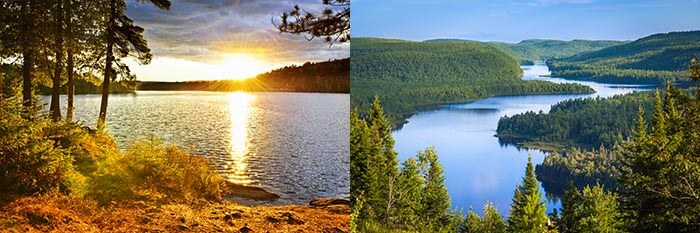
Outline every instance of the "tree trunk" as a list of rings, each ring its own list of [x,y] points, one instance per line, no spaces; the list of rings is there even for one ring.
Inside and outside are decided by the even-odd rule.
[[[55,19],[55,64],[53,77],[52,81],[53,83],[51,103],[50,106],[51,116],[54,121],[58,121],[61,119],[60,104],[60,90],[61,74],[63,67],[63,7],[61,1],[59,1],[56,6]]]
[[[111,79],[113,75],[112,64],[114,60],[113,54],[114,38],[114,32],[116,25],[116,0],[111,0],[110,7],[111,13],[108,26],[107,33],[107,53],[103,84],[102,85],[102,96],[99,116],[97,125],[99,130],[103,129],[105,125],[107,110],[109,91],[109,87]]]
[[[74,91],[74,71],[73,48],[74,44],[72,39],[74,35],[72,34],[73,30],[72,19],[72,0],[67,0],[66,9],[66,16],[67,14],[66,22],[68,39],[67,44],[67,76],[68,80],[66,85],[67,87],[67,105],[66,120],[71,122],[73,117]]]
[[[22,32],[24,39],[22,42],[22,49],[23,65],[22,69],[23,85],[23,105],[26,107],[33,107],[32,90],[32,81],[31,72],[32,74],[33,61],[32,57],[33,53],[31,47],[30,41],[29,30],[31,24],[31,17],[29,14],[31,5],[31,1],[28,1],[22,5]]]

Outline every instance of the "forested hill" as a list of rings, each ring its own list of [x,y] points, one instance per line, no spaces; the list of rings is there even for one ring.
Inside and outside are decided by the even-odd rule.
[[[566,100],[552,106],[549,112],[528,112],[511,116],[504,116],[498,121],[497,134],[499,139],[510,142],[517,142],[530,147],[546,146],[551,148],[568,147],[577,147],[589,150],[603,146],[609,148],[616,144],[620,143],[631,135],[634,128],[640,107],[646,109],[645,116],[648,121],[652,118],[649,109],[653,109],[654,100],[652,92],[636,92],[631,94],[614,96],[609,98],[587,98]]]
[[[308,92],[349,93],[350,84],[349,72],[350,58],[314,63],[308,62],[300,66],[293,65],[271,71],[249,79],[241,80],[199,81],[177,82],[139,82],[138,87],[139,90],[185,90],[208,91],[275,91]]]
[[[461,102],[499,95],[541,94],[548,93],[588,93],[593,91],[590,87],[574,84],[557,84],[541,81],[521,81],[522,72],[517,61],[494,47],[482,42],[433,43],[373,38],[353,38],[351,49],[351,99],[353,108],[368,109],[374,96],[379,96],[383,102],[388,115],[396,123],[413,113],[421,106],[452,102]]]
[[[656,83],[668,81],[687,80],[687,74],[686,70],[692,58],[700,58],[700,31],[689,31],[687,32],[674,32],[651,35],[626,44],[611,47],[600,50],[548,61],[549,67],[553,74],[564,78],[592,80],[601,82],[616,83]]]
[[[576,54],[594,51],[609,47],[626,43],[626,41],[598,40],[575,40],[569,41],[542,39],[532,39],[528,40],[524,40],[516,44],[501,42],[485,42],[499,49],[505,53],[514,57],[524,63],[530,63],[535,60],[544,60],[554,58],[559,58],[571,56]],[[426,41],[427,42],[474,42],[474,41],[454,39],[437,39]]]

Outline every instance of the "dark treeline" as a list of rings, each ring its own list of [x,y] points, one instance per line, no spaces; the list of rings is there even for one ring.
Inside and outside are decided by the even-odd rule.
[[[500,139],[525,145],[534,143],[549,144],[555,144],[559,147],[579,147],[585,149],[593,149],[602,146],[609,148],[616,144],[621,142],[630,136],[634,128],[634,123],[640,107],[646,109],[651,109],[654,103],[653,92],[637,92],[626,95],[619,95],[608,98],[589,98],[565,100],[552,106],[549,112],[527,112],[511,116],[504,116],[498,121],[497,134]],[[647,112],[644,116],[648,121],[651,117],[651,113]]]
[[[102,86],[99,84],[95,84],[93,81],[81,79],[78,79],[73,82],[73,95],[88,94],[100,94],[102,91]],[[115,94],[134,93],[136,87],[133,83],[126,81],[118,81],[111,84],[109,88],[111,94]],[[51,95],[53,88],[42,85],[38,85],[37,88],[36,93],[40,95]],[[67,94],[68,91],[65,83],[61,88],[60,94]],[[98,83],[102,81],[97,80]]]
[[[349,93],[350,89],[350,79],[349,74],[350,58],[314,63],[308,62],[300,66],[293,65],[274,70],[245,80],[196,81],[176,82],[137,82],[137,86],[138,90],[170,90],[203,91],[275,91],[308,92]]]
[[[543,39],[532,39],[528,40],[524,40],[518,43],[492,42],[485,42],[495,47],[507,54],[521,61],[521,65],[532,65],[534,60],[546,60],[554,58],[560,58],[572,56],[581,53],[589,52],[626,43],[625,41],[597,40],[575,40],[567,41]],[[429,42],[474,42],[476,41],[453,39],[437,39],[426,41]]]
[[[685,71],[691,59],[700,57],[700,31],[689,31],[687,32],[676,32],[656,34],[642,38],[632,42],[591,52],[579,54],[565,58],[549,60],[548,64],[552,74],[560,77],[610,83],[663,83],[669,81],[688,81],[688,75]]]
[[[369,109],[373,98],[378,95],[386,104],[385,110],[392,122],[399,122],[411,114],[415,113],[419,107],[443,103],[468,101],[491,96],[504,95],[570,93],[590,93],[594,91],[589,87],[576,84],[557,84],[541,81],[523,81],[519,78],[522,74],[518,61],[486,43],[474,42],[436,43],[370,38],[356,38],[351,48],[352,57],[351,66],[352,106],[361,109]]]

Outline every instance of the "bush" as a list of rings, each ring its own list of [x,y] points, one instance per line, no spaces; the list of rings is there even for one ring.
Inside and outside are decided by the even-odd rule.
[[[54,123],[45,116],[36,116],[32,113],[26,113],[25,108],[21,106],[19,100],[12,98],[0,100],[0,193],[13,195],[24,195],[62,191],[68,192],[69,183],[66,177],[73,172],[72,157],[69,149],[62,147],[60,142],[63,135],[53,135],[62,125]],[[28,112],[34,112],[33,108]]]
[[[142,140],[131,144],[125,153],[120,153],[112,155],[98,165],[97,173],[92,183],[91,194],[97,201],[104,204],[109,201],[128,199],[151,199],[173,201],[186,201],[197,199],[219,200],[225,186],[224,181],[221,177],[209,168],[208,164],[204,158],[192,155],[174,146],[166,146],[158,139],[152,137],[148,140]]]

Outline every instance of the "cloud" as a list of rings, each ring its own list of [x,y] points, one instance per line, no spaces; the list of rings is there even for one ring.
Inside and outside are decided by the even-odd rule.
[[[275,0],[173,0],[171,11],[162,11],[148,4],[142,4],[136,1],[128,2],[127,14],[146,29],[145,36],[156,58],[161,57],[169,57],[200,62],[216,62],[228,54],[244,53],[262,55],[272,63],[298,63],[308,61],[325,60],[349,56],[349,45],[335,45],[330,47],[321,40],[317,40],[309,42],[300,35],[281,34],[273,27],[271,19],[278,20],[280,14],[293,8],[295,3],[310,11],[317,11],[324,8],[320,0],[301,0],[294,2]]]

